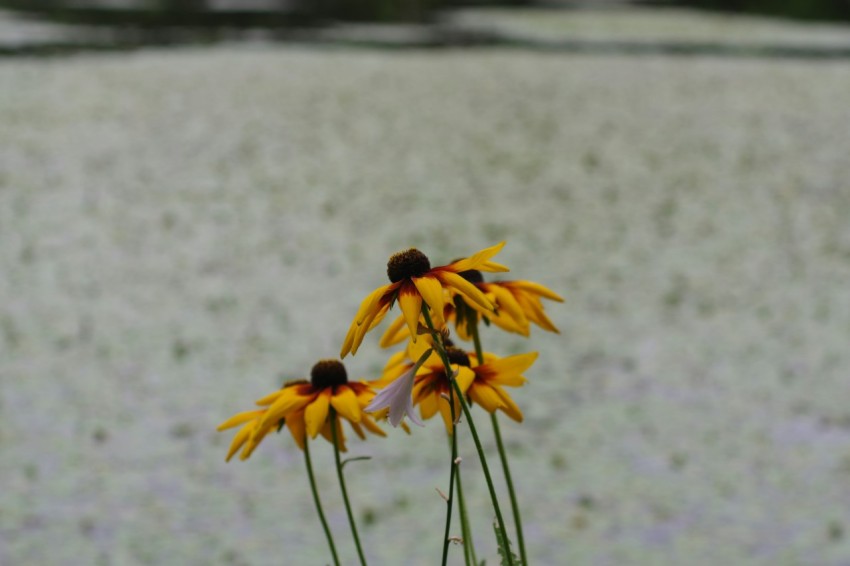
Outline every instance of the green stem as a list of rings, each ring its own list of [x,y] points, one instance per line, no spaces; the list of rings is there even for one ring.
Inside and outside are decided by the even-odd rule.
[[[447,500],[447,511],[442,554],[442,566],[446,566],[448,552],[450,528],[452,516],[452,510],[454,495],[455,476],[457,469],[456,458],[457,460],[457,446],[455,421],[456,421],[453,396],[450,391],[450,408],[452,420],[451,449],[450,480],[449,494]]]
[[[427,325],[434,340],[434,344],[443,362],[451,385],[460,402],[463,413],[467,420],[482,467],[496,516],[497,521],[502,537],[502,545],[506,550],[508,566],[513,566],[513,562],[509,548],[507,533],[487,461],[469,407],[457,382],[454,378],[452,368],[440,335],[434,328],[429,312],[423,305],[422,311]]]
[[[526,554],[523,533],[519,508],[517,502],[507,458],[502,439],[496,413],[494,412],[491,417],[497,448],[499,453],[512,507],[513,516],[517,533],[517,540],[520,553],[521,564],[524,565],[528,564]]]
[[[514,520],[517,533],[517,541],[520,553],[521,563],[524,566],[528,565],[525,546],[520,512],[516,497],[505,449],[503,443],[497,416],[494,411],[491,415],[491,420],[498,451],[502,465],[504,475],[508,490]],[[477,358],[479,364],[484,363],[483,351],[478,330],[477,319],[471,326],[471,330]]]
[[[460,465],[458,463],[456,474],[456,482],[461,523],[464,549],[465,562],[467,566],[471,564],[477,566],[477,562],[474,549],[468,515],[462,486]]]
[[[340,458],[339,442],[337,428],[337,417],[335,409],[331,406],[329,416],[331,423],[332,438],[333,442],[337,473],[348,517],[359,558],[362,566],[366,566],[366,562],[357,531],[355,522],[349,500],[342,470],[342,466]]]
[[[304,445],[304,450],[306,466],[311,489],[318,516],[324,530],[333,559],[335,565],[340,566],[340,565],[333,539],[322,508],[317,489],[313,472],[309,449],[309,440],[305,434]]]

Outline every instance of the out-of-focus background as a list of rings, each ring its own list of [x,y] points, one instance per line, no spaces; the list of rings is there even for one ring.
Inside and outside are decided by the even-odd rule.
[[[305,376],[316,359],[335,356],[360,299],[385,280],[385,261],[393,251],[416,245],[437,265],[507,239],[499,260],[512,268],[511,277],[542,282],[568,299],[547,308],[561,335],[534,330],[530,340],[486,329],[484,348],[500,355],[536,350],[541,356],[514,397],[527,417],[521,426],[502,419],[523,511],[532,564],[850,565],[850,180],[850,30],[846,1],[750,1],[461,4],[449,1],[27,1],[5,1],[0,25],[0,565],[325,564],[330,560],[309,494],[301,454],[286,435],[266,440],[248,462],[223,463],[232,433],[215,433],[215,425],[290,379]],[[350,455],[374,458],[345,468],[371,564],[436,564],[443,527],[447,451],[441,423],[350,444]],[[479,556],[497,564],[490,508],[471,443],[463,436],[461,451]],[[313,449],[326,509],[346,564],[355,557],[326,442]],[[351,377],[376,378],[389,354],[377,348],[378,330],[346,364]]]

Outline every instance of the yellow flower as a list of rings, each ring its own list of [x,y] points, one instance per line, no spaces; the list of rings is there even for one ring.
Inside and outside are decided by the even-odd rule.
[[[530,322],[545,330],[556,333],[561,333],[545,313],[541,298],[562,302],[564,299],[543,285],[529,281],[507,281],[485,282],[480,271],[474,270],[458,273],[462,277],[471,282],[495,307],[493,311],[482,309],[478,304],[467,301],[460,294],[450,291],[451,298],[444,303],[443,320],[454,321],[457,334],[463,340],[471,340],[471,324],[477,324],[482,319],[487,323],[492,323],[504,330],[526,336],[530,335]],[[402,317],[398,317],[387,329],[380,340],[380,345],[385,348],[401,342],[410,337],[410,332]]]
[[[286,383],[282,389],[264,397],[256,402],[262,409],[238,413],[218,426],[219,431],[243,425],[232,441],[226,460],[230,460],[235,453],[241,449],[240,459],[246,460],[267,434],[285,424],[298,446],[303,450],[307,435],[314,438],[320,433],[332,443],[332,426],[336,426],[341,451],[347,451],[340,418],[330,419],[329,415],[331,406],[338,415],[348,421],[357,435],[365,439],[364,428],[376,435],[385,436],[384,431],[379,428],[371,417],[362,410],[376,394],[367,382],[349,382],[343,364],[336,360],[322,360],[312,368],[310,381],[302,380]]]
[[[505,281],[485,282],[481,273],[475,270],[459,274],[474,284],[496,307],[494,312],[486,311],[475,304],[464,300],[461,296],[454,294],[452,304],[453,312],[446,316],[455,319],[455,327],[459,336],[464,339],[470,339],[471,324],[477,324],[481,318],[505,330],[526,336],[530,335],[530,322],[545,330],[556,333],[561,333],[545,313],[541,298],[562,302],[563,298],[543,285],[529,281]]]
[[[492,312],[494,307],[481,291],[458,274],[465,271],[474,270],[490,272],[506,272],[509,268],[489,260],[505,246],[503,242],[478,252],[467,258],[442,266],[432,268],[426,255],[414,248],[394,254],[387,263],[387,274],[391,283],[377,288],[363,300],[345,338],[340,355],[355,354],[366,333],[378,324],[397,300],[412,339],[416,341],[417,329],[423,302],[428,306],[435,326],[439,329],[443,324],[443,313],[445,301],[445,290],[449,290],[463,297],[468,303],[473,304],[487,312]]]
[[[447,352],[451,367],[460,389],[470,400],[489,412],[500,410],[517,422],[524,420],[521,411],[503,387],[519,387],[527,380],[521,374],[531,366],[539,354],[535,352],[501,358],[488,353],[484,353],[484,363],[479,363],[475,354],[448,346]],[[452,430],[451,409],[447,400],[451,385],[441,358],[435,351],[415,373],[411,394],[413,406],[418,404],[422,420],[431,419],[439,410],[448,432]],[[412,361],[420,352],[421,348],[411,344],[407,352],[400,352],[392,356],[385,367],[382,378],[374,382],[375,388],[388,387],[398,379],[402,379],[415,366]],[[461,415],[460,401],[455,398],[455,418]]]

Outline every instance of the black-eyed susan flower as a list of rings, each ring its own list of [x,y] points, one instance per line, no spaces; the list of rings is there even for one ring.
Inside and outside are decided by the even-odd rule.
[[[243,425],[234,438],[227,456],[228,462],[241,448],[240,459],[246,460],[267,434],[285,424],[298,446],[303,450],[307,436],[314,438],[321,433],[329,442],[333,442],[333,432],[331,427],[335,425],[340,451],[346,451],[345,441],[340,418],[330,419],[330,408],[335,409],[335,414],[348,421],[359,438],[365,438],[364,429],[376,435],[385,436],[384,432],[364,410],[376,393],[367,382],[349,382],[345,368],[338,360],[322,360],[312,368],[310,381],[300,380],[287,383],[282,389],[255,401],[261,409],[239,413],[219,425],[218,430],[225,430],[239,425]]]
[[[505,330],[527,336],[530,332],[530,322],[549,332],[560,333],[557,328],[545,313],[541,298],[563,303],[563,298],[543,285],[525,280],[485,282],[480,271],[474,270],[459,274],[474,284],[495,306],[494,311],[486,311],[479,308],[477,304],[466,302],[462,296],[453,293],[452,305],[455,311],[447,316],[454,318],[457,334],[466,339],[470,333],[470,325],[482,318]],[[460,312],[465,306],[469,307],[464,314]]]
[[[504,272],[509,268],[490,260],[505,246],[503,242],[478,252],[467,258],[442,266],[432,268],[426,255],[414,248],[393,255],[387,265],[387,274],[391,283],[377,288],[363,300],[346,336],[340,353],[341,357],[356,352],[366,333],[380,323],[394,303],[398,302],[412,339],[416,341],[418,327],[423,301],[428,307],[436,327],[442,327],[446,290],[452,291],[487,312],[492,312],[494,307],[481,291],[458,274],[465,271]]]
[[[493,310],[482,309],[479,305],[465,300],[463,296],[449,289],[450,298],[444,302],[443,319],[447,321],[454,321],[456,333],[461,339],[470,340],[472,325],[483,319],[487,324],[492,323],[501,329],[529,337],[531,322],[545,330],[556,333],[560,332],[546,314],[541,299],[563,302],[563,298],[543,285],[529,281],[503,281],[485,282],[480,270],[469,270],[458,274],[479,289],[493,306]],[[385,348],[411,338],[410,331],[403,317],[399,316],[386,330],[380,339],[380,345]],[[419,333],[424,323],[420,322]]]
[[[521,411],[503,387],[519,387],[527,380],[521,374],[532,365],[538,354],[534,352],[501,358],[485,352],[483,363],[479,363],[475,354],[450,346],[445,349],[454,377],[462,394],[489,412],[500,410],[519,423],[523,420]],[[411,404],[419,407],[420,415],[423,420],[430,419],[439,411],[448,431],[452,430],[452,410],[447,400],[450,396],[451,383],[442,360],[437,353],[431,352],[424,361],[420,358],[415,364],[411,361],[422,349],[411,343],[406,352],[400,352],[392,356],[385,367],[382,377],[373,383],[376,388],[400,388],[399,380],[409,379],[411,383],[409,387]],[[454,415],[458,417],[461,413],[460,401],[455,397]]]

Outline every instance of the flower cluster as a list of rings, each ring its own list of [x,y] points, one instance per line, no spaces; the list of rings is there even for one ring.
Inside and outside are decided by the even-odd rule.
[[[540,284],[521,280],[485,281],[484,274],[506,272],[509,268],[492,260],[504,246],[504,242],[442,266],[432,267],[427,255],[413,248],[392,255],[387,266],[388,284],[378,287],[363,299],[343,341],[340,358],[357,353],[367,333],[377,327],[397,303],[400,313],[380,338],[382,348],[405,342],[405,347],[391,356],[380,377],[372,381],[349,382],[344,364],[337,360],[320,360],[312,369],[310,378],[288,382],[280,389],[256,401],[257,409],[238,413],[219,425],[219,431],[239,426],[226,457],[228,461],[237,453],[245,461],[269,433],[286,427],[304,454],[318,515],[323,523],[335,564],[339,564],[333,540],[323,514],[313,476],[308,441],[321,435],[333,445],[339,478],[361,564],[366,564],[345,489],[339,453],[347,450],[341,421],[346,421],[362,440],[369,433],[386,436],[376,421],[387,420],[394,426],[406,427],[405,416],[420,426],[439,413],[451,438],[452,453],[446,536],[443,546],[443,565],[446,558],[454,485],[460,486],[456,433],[461,414],[466,415],[490,490],[496,515],[500,552],[509,564],[514,560],[470,408],[474,404],[490,414],[511,497],[522,563],[526,563],[522,532],[496,416],[499,411],[517,423],[523,420],[522,411],[506,390],[526,384],[524,374],[539,356],[536,352],[500,357],[481,348],[479,328],[482,323],[528,337],[532,324],[551,332],[559,331],[544,311],[542,299],[563,302],[560,296]],[[466,563],[477,563],[467,527],[464,502],[461,494],[460,503]],[[450,339],[452,328],[458,339],[474,342],[474,349],[461,348]]]

